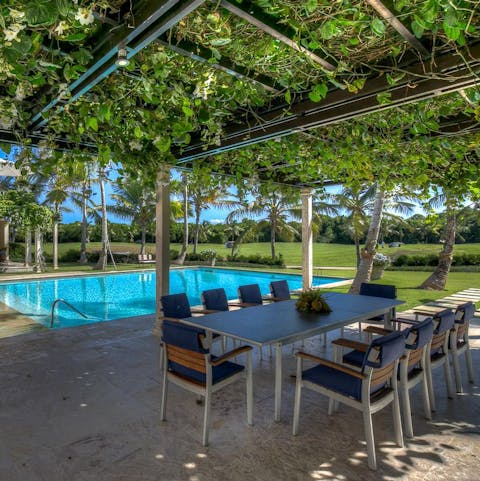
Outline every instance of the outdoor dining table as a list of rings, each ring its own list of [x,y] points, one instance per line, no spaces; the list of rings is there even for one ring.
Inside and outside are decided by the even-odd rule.
[[[213,332],[261,347],[271,345],[275,346],[275,421],[280,421],[282,382],[282,346],[357,322],[385,314],[385,326],[390,328],[390,317],[396,306],[402,304],[401,300],[360,295],[329,292],[323,295],[332,309],[330,313],[301,312],[296,309],[294,300],[289,300],[277,302],[235,310],[217,312],[199,317],[191,317],[181,320],[186,324],[200,328],[205,329],[207,336],[207,343],[211,343]]]

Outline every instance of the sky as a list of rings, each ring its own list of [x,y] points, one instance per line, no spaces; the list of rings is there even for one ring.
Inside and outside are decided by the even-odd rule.
[[[201,216],[200,222],[207,221],[213,224],[218,223],[223,223],[230,210],[222,208],[209,207],[203,210]],[[70,223],[82,220],[81,219],[81,213],[79,209],[70,202],[66,202],[65,206],[72,211],[63,213],[62,223]],[[100,195],[98,185],[93,185],[92,189],[93,203],[99,203]],[[113,191],[111,183],[106,183],[105,186],[107,200],[107,204],[112,204],[111,195]],[[13,160],[15,155],[15,149],[12,150],[8,156],[0,147],[0,159]],[[126,223],[126,220],[118,217],[109,212],[108,217],[111,222],[115,222]],[[326,191],[332,194],[339,192],[341,187],[337,186],[329,186]],[[109,177],[113,180],[117,177],[115,168],[109,173]],[[180,175],[176,171],[172,171],[172,179],[179,179]],[[419,207],[415,209],[415,213],[424,213],[422,209]],[[194,218],[188,219],[193,223]],[[234,191],[234,187],[230,190]]]

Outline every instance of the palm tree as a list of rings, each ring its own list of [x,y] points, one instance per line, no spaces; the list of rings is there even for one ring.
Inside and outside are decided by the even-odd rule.
[[[301,209],[299,206],[299,193],[295,190],[277,186],[269,186],[265,185],[260,187],[257,192],[257,196],[255,200],[240,207],[229,213],[226,219],[226,223],[230,223],[235,220],[245,217],[251,217],[256,218],[264,216],[261,220],[269,222],[270,230],[271,258],[275,260],[275,245],[277,233],[288,232],[294,235],[300,235],[294,227],[290,225],[288,221],[291,217],[297,219],[301,219]]]
[[[156,194],[152,186],[140,179],[129,178],[125,178],[117,181],[113,188],[114,192],[111,197],[117,204],[113,206],[109,206],[109,210],[124,219],[130,220],[140,227],[141,235],[141,243],[140,254],[145,254],[147,228],[155,219]]]
[[[230,207],[237,204],[236,201],[228,197],[229,194],[226,186],[221,178],[217,177],[199,177],[196,173],[192,172],[187,174],[189,190],[195,218],[194,229],[194,242],[193,253],[197,253],[200,225],[200,218],[202,210],[208,205],[218,208],[223,208]]]
[[[334,196],[335,202],[339,209],[345,211],[348,221],[347,228],[349,234],[354,242],[355,246],[357,262],[357,267],[359,266],[361,257],[360,252],[360,241],[365,234],[368,224],[368,217],[372,210],[374,204],[375,192],[375,185],[363,185],[356,187],[344,187],[340,193]]]

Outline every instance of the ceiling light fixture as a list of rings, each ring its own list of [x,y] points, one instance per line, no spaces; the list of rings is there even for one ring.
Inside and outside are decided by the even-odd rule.
[[[117,59],[115,63],[119,66],[121,67],[125,67],[129,65],[129,60],[127,57],[128,52],[124,46],[119,46],[118,52]]]

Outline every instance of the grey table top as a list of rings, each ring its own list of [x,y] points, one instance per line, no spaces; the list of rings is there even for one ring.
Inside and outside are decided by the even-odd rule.
[[[199,317],[192,317],[182,320],[187,324],[192,325],[259,345],[266,345],[276,343],[289,343],[299,339],[306,338],[362,320],[382,314],[404,302],[400,300],[329,292],[324,295],[332,309],[332,313],[302,313],[296,309],[294,300],[284,301],[230,311],[218,312]]]

